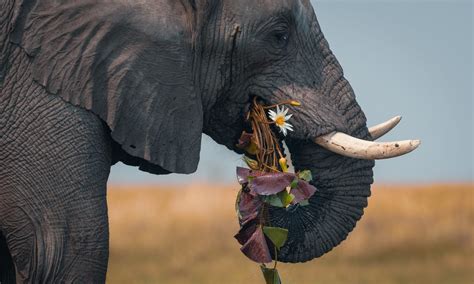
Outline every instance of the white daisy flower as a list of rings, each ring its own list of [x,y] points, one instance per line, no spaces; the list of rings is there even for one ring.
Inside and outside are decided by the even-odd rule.
[[[268,113],[270,119],[274,121],[276,125],[280,128],[280,130],[283,134],[285,136],[287,135],[287,131],[293,131],[293,126],[287,122],[292,116],[292,114],[287,115],[288,111],[289,110],[282,106],[281,110],[279,106],[276,107],[276,112],[272,110],[269,110]]]

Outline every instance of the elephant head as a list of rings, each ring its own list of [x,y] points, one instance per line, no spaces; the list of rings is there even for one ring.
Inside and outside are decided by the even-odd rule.
[[[208,104],[210,111],[206,111],[204,117],[204,132],[220,143],[237,152],[235,143],[245,127],[242,119],[252,98],[256,97],[268,105],[293,100],[301,102],[301,106],[289,106],[293,122],[294,130],[284,137],[289,149],[295,169],[310,169],[314,176],[313,184],[319,189],[310,200],[310,206],[295,206],[285,209],[274,207],[270,210],[270,223],[276,227],[290,228],[289,240],[279,253],[279,260],[286,262],[303,262],[322,255],[344,240],[361,217],[366,206],[373,177],[372,169],[375,159],[391,157],[409,152],[418,146],[419,141],[405,141],[389,143],[376,143],[369,141],[383,135],[398,123],[398,117],[368,130],[365,116],[356,101],[353,90],[343,75],[343,71],[323,35],[310,2],[311,1],[226,1],[217,7],[221,10],[217,18],[210,18],[209,25],[221,29],[202,37],[206,57],[212,60],[204,66],[216,67],[215,61],[221,60],[218,80],[211,76],[204,84],[205,90],[217,94],[210,97],[216,102]],[[217,41],[222,48],[216,50],[211,49]]]
[[[287,209],[272,208],[270,212],[271,224],[291,229],[288,241],[279,254],[279,260],[289,262],[306,261],[324,254],[345,239],[363,213],[373,180],[373,160],[406,153],[418,146],[416,141],[382,144],[369,141],[388,131],[398,120],[374,128],[371,135],[366,125],[366,118],[356,101],[354,93],[322,33],[309,0],[268,0],[256,1],[215,0],[65,1],[39,0],[26,2],[17,17],[10,40],[23,48],[30,56],[33,77],[50,93],[58,95],[66,101],[87,109],[99,116],[109,127],[113,141],[118,147],[114,158],[153,173],[190,173],[195,171],[199,160],[201,134],[205,133],[230,149],[239,152],[235,145],[244,128],[244,116],[254,97],[267,104],[274,104],[291,99],[301,102],[301,106],[289,106],[293,119],[294,131],[284,137],[296,169],[310,169],[314,175],[313,184],[319,189],[305,207],[294,206]]]

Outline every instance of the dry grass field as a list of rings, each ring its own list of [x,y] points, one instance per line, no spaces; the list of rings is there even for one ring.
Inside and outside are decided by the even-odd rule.
[[[284,283],[388,283],[474,283],[474,184],[456,185],[439,185],[409,186],[375,186],[363,219],[345,242],[323,257],[304,264],[278,264]],[[109,191],[109,208],[111,232],[111,246],[108,283],[241,283],[245,284],[264,283],[258,266],[245,258],[239,250],[239,244],[232,238],[238,229],[234,208],[234,203],[237,186],[193,185],[179,188],[166,187],[113,187]]]

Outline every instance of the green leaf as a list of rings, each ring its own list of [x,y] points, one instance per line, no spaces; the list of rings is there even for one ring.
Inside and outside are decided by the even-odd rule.
[[[242,193],[242,189],[240,190],[239,190],[236,200],[235,204],[235,208],[238,218],[241,219],[242,217],[242,216],[239,209],[239,205],[241,198]]]
[[[278,250],[284,245],[287,239],[288,235],[288,230],[283,228],[275,227],[270,227],[264,226],[263,229],[264,234],[269,238]]]
[[[278,195],[270,195],[266,196],[262,196],[263,203],[264,202],[268,204],[276,207],[280,207],[282,208],[286,207],[282,202],[282,201]]]
[[[282,191],[276,194],[265,196],[261,196],[263,201],[264,202],[270,205],[277,207],[284,208],[288,207],[295,198],[294,194],[290,194],[285,190]]]
[[[258,154],[260,150],[258,145],[252,141],[250,143],[245,149],[246,152],[252,155],[254,155]]]
[[[266,284],[281,284],[281,280],[277,269],[269,268],[268,268],[263,265],[261,265],[261,269],[265,280]]]
[[[255,160],[248,157],[244,155],[243,158],[244,162],[248,165],[250,169],[257,170],[259,167],[258,162]]]
[[[296,188],[298,184],[298,180],[296,177],[291,183],[290,185],[292,189]]]
[[[286,207],[291,204],[295,197],[293,194],[289,194],[285,189],[277,194],[280,199],[283,206],[284,207]]]
[[[299,171],[298,176],[299,178],[308,182],[310,182],[312,179],[312,174],[310,170],[304,170],[300,172]]]
[[[299,202],[300,206],[308,206],[309,204],[309,200],[304,200]]]

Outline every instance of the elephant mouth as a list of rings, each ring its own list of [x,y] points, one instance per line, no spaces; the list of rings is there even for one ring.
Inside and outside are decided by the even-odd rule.
[[[331,131],[311,139],[314,143],[329,151],[345,157],[366,160],[373,160],[388,159],[404,155],[409,153],[416,149],[421,143],[419,139],[387,142],[378,142],[374,141],[383,136],[389,132],[398,125],[402,118],[401,116],[396,116],[380,124],[373,126],[368,129],[370,135],[367,140],[361,139],[345,133],[337,131]],[[250,109],[250,101],[245,109]],[[281,140],[285,139],[280,135]],[[291,137],[291,133],[289,133],[289,137]],[[249,96],[255,98],[254,96]]]

